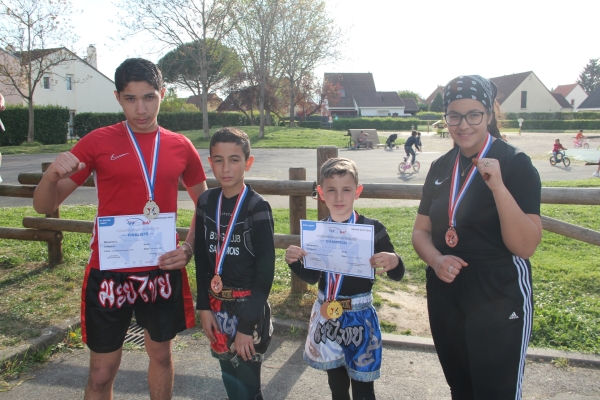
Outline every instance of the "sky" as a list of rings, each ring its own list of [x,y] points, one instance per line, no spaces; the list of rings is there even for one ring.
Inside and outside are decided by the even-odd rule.
[[[550,90],[558,85],[574,83],[590,58],[600,58],[599,34],[596,18],[600,11],[600,0],[573,0],[569,2],[552,2],[537,0],[509,0],[490,2],[467,0],[398,1],[394,0],[326,0],[332,19],[345,32],[346,44],[340,49],[344,58],[334,64],[319,66],[315,71],[321,78],[324,72],[372,72],[378,91],[412,90],[426,98],[435,88],[462,74],[478,74],[489,78],[532,70]],[[82,56],[90,43],[97,47],[98,70],[112,78],[116,68],[126,57],[141,56],[156,62],[162,55],[153,51],[141,35],[124,43],[113,39],[122,28],[115,20],[117,10],[110,0],[72,0],[74,8],[81,11],[73,21],[75,32],[80,38],[74,49]]]

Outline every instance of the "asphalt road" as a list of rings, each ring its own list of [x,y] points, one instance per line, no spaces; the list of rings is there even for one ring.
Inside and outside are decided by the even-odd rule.
[[[400,183],[423,184],[431,163],[442,155],[443,151],[427,151],[427,146],[425,152],[417,154],[417,158],[421,164],[421,169],[418,173],[410,172],[403,174],[398,173],[398,166],[404,155],[403,149],[390,151],[381,149],[365,150],[355,150],[339,149],[338,156],[353,159],[358,164],[360,181],[364,183]],[[307,171],[307,180],[316,180],[317,172],[317,154],[315,149],[254,149],[255,162],[246,176],[250,178],[281,180],[289,180],[289,167],[304,167]],[[41,163],[54,160],[57,154],[41,154],[37,155],[8,155],[3,157],[0,173],[5,183],[18,185],[18,174],[22,172],[41,172]],[[572,160],[571,167],[551,166],[546,158],[537,157],[533,161],[543,181],[584,179],[589,178],[594,169],[580,161]],[[96,204],[95,188],[81,188],[76,190],[64,203],[68,205],[83,204]],[[0,197],[0,207],[31,205],[31,199]],[[401,200],[380,200],[362,199],[358,205],[365,206],[400,205]],[[269,196],[268,199],[274,208],[286,207],[289,201],[283,196]],[[208,150],[198,150],[208,177],[212,177],[212,172],[208,163]],[[185,192],[180,192],[180,208],[191,208],[192,205]],[[426,138],[433,141],[442,139]],[[309,207],[314,206],[313,202],[309,202]],[[405,204],[417,204],[412,201]],[[447,140],[448,146],[452,142]]]
[[[293,400],[330,399],[326,373],[308,367],[302,359],[304,334],[293,335],[276,332],[263,365],[262,380],[265,398],[273,400],[286,399]],[[408,350],[390,346],[384,347],[382,377],[375,382],[377,399],[427,399],[438,400],[451,399],[436,353],[426,351]],[[226,394],[221,381],[218,362],[209,355],[208,341],[204,338],[198,340],[192,338],[192,333],[197,332],[195,328],[180,334],[174,343],[175,381],[173,399],[226,399]],[[32,373],[17,387],[1,395],[2,400],[43,399],[82,399],[88,371],[88,351],[83,349],[68,353],[60,354],[42,369]],[[527,362],[524,383],[524,399],[581,400],[600,399],[600,369],[575,367],[560,368],[548,363]],[[115,386],[115,399],[147,399],[147,356],[143,350],[125,351]]]

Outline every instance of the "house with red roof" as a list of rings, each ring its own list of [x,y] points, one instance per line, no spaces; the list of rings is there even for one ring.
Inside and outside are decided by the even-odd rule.
[[[581,85],[577,83],[573,83],[575,84],[561,85],[557,86],[552,92],[554,95],[554,93],[562,95],[566,100],[571,108],[575,111],[588,96],[588,95]]]
[[[383,117],[392,116],[405,116],[418,112],[418,108],[414,100],[405,102],[406,99],[400,98],[397,92],[385,92],[377,91],[375,85],[372,73],[324,73],[324,80],[329,82],[334,85],[338,83],[340,88],[338,99],[330,102],[326,101],[325,106],[331,116],[338,116],[342,117],[353,116]]]

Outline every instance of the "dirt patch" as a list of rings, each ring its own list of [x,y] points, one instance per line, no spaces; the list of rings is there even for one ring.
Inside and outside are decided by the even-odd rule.
[[[380,320],[392,323],[397,326],[395,333],[400,333],[423,337],[431,337],[427,307],[427,301],[425,295],[417,292],[409,292],[397,290],[392,293],[386,292],[377,293],[385,300],[383,304],[377,311]]]

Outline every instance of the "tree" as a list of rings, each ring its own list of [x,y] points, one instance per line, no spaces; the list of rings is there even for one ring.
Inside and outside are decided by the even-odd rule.
[[[238,0],[146,0],[142,2],[135,0],[120,0],[121,15],[118,16],[124,29],[123,39],[142,32],[150,37],[152,41],[164,50],[180,48],[196,65],[198,70],[201,86],[204,137],[209,139],[208,108],[209,72],[212,67],[211,62],[218,60],[209,56],[218,54],[218,49],[236,25],[235,9],[238,5]],[[197,44],[188,47],[189,42]]]
[[[171,51],[161,58],[157,64],[162,71],[165,82],[172,84],[184,89],[188,89],[195,95],[200,95],[202,92],[202,86],[201,73],[195,60],[190,54],[198,54],[202,45],[198,42],[193,42],[182,45]],[[220,43],[213,43],[207,47],[210,51],[207,55],[208,68],[206,86],[208,92],[221,90],[226,84],[229,79],[239,73],[242,67],[239,58],[234,50]]]
[[[188,104],[185,99],[177,97],[177,93],[176,88],[172,87],[167,89],[165,96],[161,104],[160,108],[161,112],[182,112],[186,111],[191,112],[197,112],[200,110],[193,104]]]
[[[236,35],[230,38],[243,62],[247,78],[257,82],[250,82],[250,86],[255,83],[259,85],[259,112],[260,120],[259,137],[264,137],[265,117],[265,105],[269,111],[267,99],[269,80],[272,75],[272,68],[273,44],[275,40],[275,28],[280,19],[280,14],[283,8],[284,0],[242,0],[238,11],[243,14],[238,17],[238,23],[236,27]]]
[[[590,59],[580,74],[577,83],[581,85],[585,91],[589,94],[600,84],[600,69],[599,58],[594,59]]]
[[[422,102],[420,94],[409,90],[400,90],[402,91],[398,91],[398,93],[399,97],[404,98],[413,98],[418,105],[421,101]]]
[[[319,65],[328,61],[334,61],[340,58],[339,50],[342,39],[342,32],[327,15],[325,0],[287,0],[284,12],[277,27],[275,51],[277,60],[281,65],[282,75],[288,86],[290,124],[292,128],[294,121],[294,110],[297,103],[296,97],[301,90],[301,86],[312,80],[312,71]]]
[[[432,102],[430,107],[430,111],[435,112],[443,112],[444,109],[443,104],[443,99],[441,93],[437,92],[436,96]]]
[[[77,38],[72,32],[72,27],[66,23],[67,19],[72,13],[72,6],[68,0],[0,0],[0,46],[7,51],[0,50],[0,81],[12,91],[22,97],[28,105],[29,113],[27,142],[31,144],[34,140],[34,94],[37,86],[44,77],[51,79],[65,79],[54,71],[56,67],[72,63],[76,57],[74,53],[65,46],[70,42],[74,42]]]

